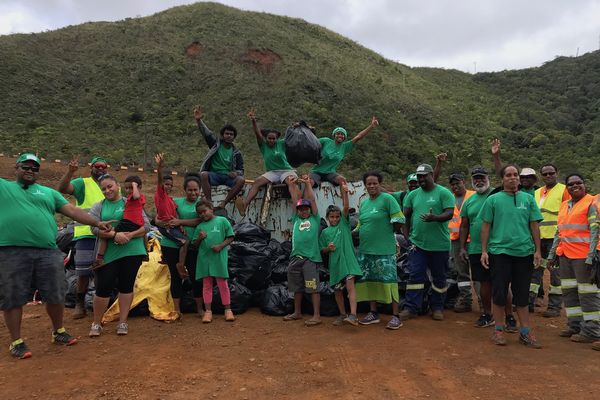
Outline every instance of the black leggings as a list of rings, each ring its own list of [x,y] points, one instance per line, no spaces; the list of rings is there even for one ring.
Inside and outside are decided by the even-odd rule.
[[[161,248],[164,261],[168,264],[171,277],[171,286],[170,284],[171,296],[175,299],[181,299],[183,290],[182,287],[182,280],[179,275],[176,265],[179,259],[179,248],[163,247]],[[202,298],[202,281],[196,281],[195,277],[196,275],[196,270],[197,250],[193,250],[189,249],[187,255],[185,264],[188,270],[190,279],[192,283],[193,298]]]
[[[138,271],[146,255],[136,255],[123,257],[106,264],[95,271],[96,296],[105,298],[110,297],[114,288],[118,289],[119,293],[126,294],[132,293]]]

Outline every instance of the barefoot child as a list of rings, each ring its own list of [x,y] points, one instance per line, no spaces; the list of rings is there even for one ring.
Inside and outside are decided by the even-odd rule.
[[[142,184],[141,177],[132,174],[125,179],[125,185],[126,200],[124,208],[123,217],[121,221],[110,221],[118,223],[114,230],[116,236],[116,232],[134,232],[144,225],[143,209],[146,201],[144,196],[140,191]],[[107,245],[106,239],[98,238],[98,250],[96,259],[92,265],[92,269],[96,269],[100,267],[104,264],[104,255]]]
[[[313,309],[313,317],[305,322],[306,326],[320,325],[320,295],[318,291],[319,277],[317,265],[322,262],[319,246],[319,234],[320,220],[313,190],[310,184],[308,174],[297,181],[304,183],[304,198],[300,198],[300,192],[295,184],[291,192],[292,201],[296,208],[296,213],[292,218],[293,229],[292,234],[292,248],[288,273],[288,289],[290,293],[294,293],[294,312],[284,317],[284,321],[293,321],[301,318],[301,306],[303,293],[311,294]],[[297,180],[293,177],[293,183]]]
[[[333,286],[335,290],[335,298],[341,315],[332,323],[337,326],[345,322],[357,326],[358,322],[356,314],[357,305],[355,288],[354,284],[355,278],[363,276],[355,255],[352,240],[348,216],[349,205],[348,188],[346,185],[342,185],[341,190],[343,205],[343,211],[334,205],[329,206],[327,210],[326,218],[330,226],[322,231],[319,241],[322,252],[327,254],[329,258],[330,286]],[[347,290],[350,304],[350,314],[346,314],[343,292],[345,286]]]
[[[231,225],[226,218],[214,215],[212,201],[202,200],[196,204],[197,213],[202,222],[197,225],[192,238],[193,244],[198,247],[196,274],[196,280],[203,279],[203,295],[205,310],[202,323],[212,323],[212,312],[211,307],[213,292],[213,277],[216,281],[222,303],[225,309],[225,321],[234,321],[235,317],[231,309],[230,293],[228,285],[228,245],[234,240],[234,233]]]

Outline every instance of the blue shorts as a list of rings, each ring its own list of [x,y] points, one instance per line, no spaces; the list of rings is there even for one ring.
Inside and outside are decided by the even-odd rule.
[[[231,188],[235,185],[237,179],[237,175],[235,178],[231,178],[230,176],[226,174],[222,174],[211,171],[208,171],[209,177],[209,182],[211,186],[214,186],[225,185]]]

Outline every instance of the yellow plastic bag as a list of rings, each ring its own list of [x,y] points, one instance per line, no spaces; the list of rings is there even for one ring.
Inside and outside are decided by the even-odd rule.
[[[147,300],[151,317],[160,321],[171,322],[177,320],[178,314],[175,310],[173,301],[170,291],[170,273],[167,265],[159,263],[161,257],[160,244],[158,240],[154,239],[150,239],[148,246],[151,250],[149,253],[149,261],[142,263],[137,275],[133,291],[133,301],[131,307],[132,309],[145,299]],[[119,316],[119,304],[116,300],[103,316],[102,321],[104,323],[118,320]]]

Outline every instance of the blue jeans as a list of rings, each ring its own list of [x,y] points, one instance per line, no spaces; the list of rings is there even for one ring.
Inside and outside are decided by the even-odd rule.
[[[432,291],[430,304],[433,311],[439,310],[443,310],[447,287],[446,276],[448,269],[448,265],[449,251],[428,251],[415,247],[409,254],[409,278],[407,284],[405,300],[405,307],[412,313],[416,314],[420,311],[422,306],[425,287],[425,283],[429,281],[428,270],[430,271],[432,280]]]
[[[209,177],[209,182],[211,186],[214,186],[225,185],[231,188],[235,185],[237,178],[237,176],[233,178],[226,174],[222,174],[211,171],[208,171]]]

